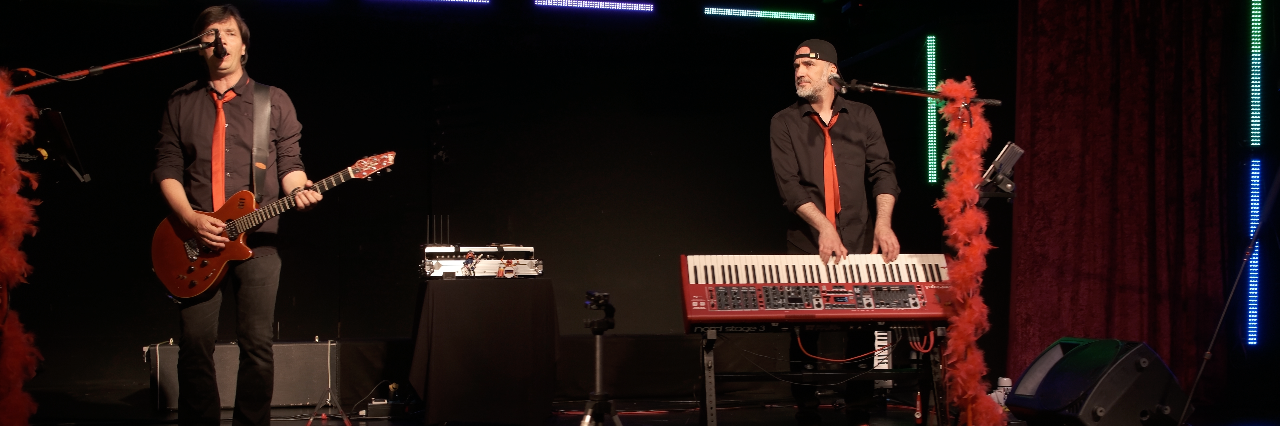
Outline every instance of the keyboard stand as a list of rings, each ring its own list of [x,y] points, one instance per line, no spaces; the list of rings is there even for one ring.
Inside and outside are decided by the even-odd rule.
[[[798,383],[836,383],[856,375],[858,380],[871,380],[920,379],[922,394],[926,392],[923,383],[929,383],[933,391],[929,394],[933,397],[923,399],[922,416],[923,424],[930,424],[928,414],[931,407],[937,407],[934,426],[950,426],[950,417],[947,402],[944,372],[941,362],[941,353],[945,338],[939,335],[932,351],[926,354],[919,354],[918,363],[921,367],[900,369],[798,372],[787,372],[716,373],[714,351],[719,332],[713,329],[708,329],[702,333],[703,337],[701,348],[702,356],[702,384],[703,390],[700,394],[699,407],[702,413],[700,417],[700,425],[709,426],[717,426],[716,381],[746,382],[765,381],[780,379]]]

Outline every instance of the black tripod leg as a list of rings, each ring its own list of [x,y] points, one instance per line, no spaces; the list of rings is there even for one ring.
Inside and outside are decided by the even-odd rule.
[[[312,422],[321,408],[326,404],[330,404],[337,407],[341,416],[345,426],[351,426],[350,420],[341,406],[341,402],[335,403],[332,400],[332,394],[331,389],[326,389],[326,397],[319,402],[311,414],[307,422],[306,426],[311,426]]]
[[[715,330],[707,330],[704,335],[702,348],[703,378],[703,385],[704,389],[703,396],[703,400],[701,405],[702,413],[700,424],[707,426],[717,426],[716,413],[716,401],[715,378],[714,355],[714,347],[717,337]]]
[[[306,426],[311,426],[312,422],[322,406],[324,405],[325,401],[323,400],[319,402],[311,414],[306,424]]]
[[[600,423],[596,417],[598,414],[595,409],[595,401],[588,401],[584,410],[584,416],[580,422],[580,426],[589,426]]]
[[[586,408],[584,411],[584,416],[580,423],[580,426],[605,426],[610,419],[615,426],[622,426],[621,422],[613,408],[612,401],[608,399],[607,395],[598,396],[593,394],[593,398],[587,402]]]

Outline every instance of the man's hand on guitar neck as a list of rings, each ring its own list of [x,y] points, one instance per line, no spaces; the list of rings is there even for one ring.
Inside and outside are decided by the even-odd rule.
[[[308,180],[302,187],[296,188],[291,192],[295,202],[295,208],[299,211],[307,211],[313,208],[324,197],[319,193],[310,189],[314,184]]]
[[[194,211],[190,211],[181,217],[183,223],[190,229],[197,234],[204,245],[219,250],[225,247],[225,243],[230,240],[222,235],[225,229],[225,224],[220,220]]]
[[[281,181],[283,188],[289,189],[288,192],[294,198],[295,208],[299,211],[307,211],[313,208],[323,197],[319,192],[312,190],[313,182],[307,179],[305,172],[301,171],[294,171],[287,174]]]

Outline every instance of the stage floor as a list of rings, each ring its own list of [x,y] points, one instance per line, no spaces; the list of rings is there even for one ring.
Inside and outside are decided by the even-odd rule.
[[[619,401],[622,411],[619,416],[624,426],[646,426],[698,425],[701,411],[688,408],[690,404],[679,403],[671,404]],[[752,405],[718,410],[720,424],[728,426],[785,425],[797,425],[794,406],[782,405]],[[39,415],[31,425],[56,425],[60,426],[81,425],[176,424],[175,416],[163,416],[147,419],[54,419]],[[548,419],[547,426],[578,426],[582,418],[581,403],[557,403],[557,411],[553,418]],[[906,426],[915,425],[913,414],[915,410],[889,409],[886,413],[872,416],[871,426]],[[297,408],[278,408],[273,410],[273,423],[304,425],[312,410]],[[355,418],[351,419],[353,426],[397,426],[422,425],[421,419]],[[820,425],[848,426],[844,413],[829,406],[823,406],[818,410],[822,417]],[[327,426],[340,426],[344,423],[338,418],[318,419],[311,424]],[[224,424],[231,424],[229,411],[224,411]],[[325,408],[322,412],[338,412]]]
[[[662,401],[624,401],[617,402],[621,411],[620,418],[624,426],[655,426],[698,425],[700,413],[690,402]],[[730,402],[736,407],[718,409],[719,423],[726,426],[797,425],[795,406],[782,403],[771,404],[767,403]],[[32,425],[64,426],[168,424],[176,424],[175,413],[165,413],[146,418],[125,418],[109,415],[94,419],[80,416],[63,416],[56,413],[43,412],[32,419]],[[1280,415],[1259,409],[1249,410],[1232,410],[1228,412],[1200,413],[1190,424],[1196,426],[1280,426]],[[575,426],[581,423],[583,402],[557,402],[555,415],[548,419],[548,426]],[[890,407],[885,413],[873,415],[870,426],[915,426],[914,410]],[[304,425],[312,410],[305,408],[278,408],[273,410],[273,423]],[[398,426],[421,425],[421,419],[355,418],[351,419],[353,426]],[[825,426],[849,426],[843,412],[830,406],[823,406],[818,410],[822,417],[819,424]],[[342,420],[335,418],[318,418],[311,424],[319,426],[343,426]],[[224,424],[230,425],[230,411],[224,411]],[[336,409],[325,408],[321,412],[336,413]],[[464,423],[455,423],[459,425],[476,425]]]
[[[98,382],[82,382],[76,392],[65,389],[28,389],[40,405],[38,412],[31,420],[32,425],[62,426],[176,424],[176,412],[158,412],[150,406],[150,393],[145,383],[128,381],[102,381]],[[698,425],[700,413],[694,401],[624,400],[616,401],[624,426],[655,426]],[[790,400],[737,400],[725,398],[720,400],[719,423],[726,426],[783,425],[797,425],[795,418],[796,409]],[[1188,423],[1195,426],[1280,426],[1280,416],[1270,407],[1248,406],[1227,406],[1197,410]],[[553,406],[555,413],[545,425],[576,426],[580,422],[585,401],[556,401]],[[914,410],[890,407],[885,413],[872,416],[871,426],[914,426]],[[313,408],[273,408],[273,423],[304,425]],[[415,419],[353,418],[352,426],[402,426],[422,424],[420,416]],[[821,425],[848,426],[843,411],[824,405],[819,411],[822,416]],[[340,419],[316,420],[313,425],[344,425]],[[230,425],[231,411],[223,410],[224,424]],[[337,414],[337,409],[326,407],[321,412]]]

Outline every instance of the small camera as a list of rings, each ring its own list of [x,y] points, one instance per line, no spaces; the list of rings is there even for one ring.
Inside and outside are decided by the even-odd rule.
[[[609,295],[608,293],[593,291],[586,291],[585,306],[587,309],[597,310],[603,309],[607,305],[609,305]]]

